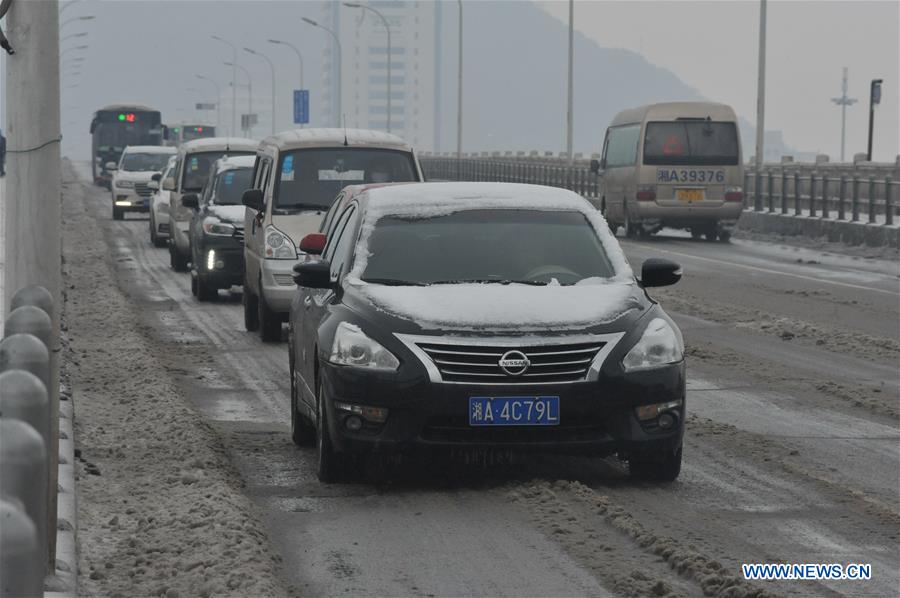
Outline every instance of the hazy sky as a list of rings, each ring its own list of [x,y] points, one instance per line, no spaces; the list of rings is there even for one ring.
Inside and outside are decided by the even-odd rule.
[[[840,108],[829,100],[841,95],[841,72],[843,66],[849,67],[849,95],[860,101],[847,109],[847,157],[865,150],[868,121],[869,80],[884,78],[882,105],[876,110],[875,160],[892,161],[900,151],[898,89],[900,85],[900,3],[896,0],[874,1],[769,0],[768,5],[766,103],[766,128],[783,130],[786,142],[797,149],[830,154],[835,160],[840,150]],[[579,0],[575,2],[575,28],[604,46],[625,48],[643,53],[650,62],[670,70],[707,97],[730,104],[751,122],[755,122],[757,81],[759,1],[732,1],[634,0],[622,1]],[[541,7],[567,24],[568,20],[568,1],[539,1]]]

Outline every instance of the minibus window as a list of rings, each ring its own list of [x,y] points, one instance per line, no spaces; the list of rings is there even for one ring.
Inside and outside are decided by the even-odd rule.
[[[606,168],[635,165],[637,158],[637,149],[640,132],[640,125],[636,124],[619,127],[609,128],[608,144],[606,150]]]
[[[700,120],[660,122],[651,122],[647,124],[644,143],[644,165],[739,165],[739,154],[736,125],[732,122],[716,122]]]

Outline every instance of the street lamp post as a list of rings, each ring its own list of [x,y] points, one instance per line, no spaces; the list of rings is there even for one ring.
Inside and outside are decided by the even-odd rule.
[[[846,108],[857,102],[857,99],[848,97],[848,80],[847,75],[848,71],[847,67],[844,67],[842,81],[842,96],[837,98],[832,98],[831,101],[836,104],[841,106],[841,141],[840,160],[843,164],[845,160],[845,142],[846,120]]]
[[[233,52],[232,71],[232,131],[237,132],[237,121],[236,117],[237,113],[237,104],[236,100],[237,86],[237,47],[230,42],[216,35],[211,35],[212,39],[219,41],[231,47]]]
[[[463,106],[462,102],[463,96],[463,11],[462,0],[457,0],[458,4],[459,19],[458,26],[458,86],[457,101],[458,105],[457,124],[457,180],[461,180],[462,139],[463,135]]]
[[[248,83],[248,126],[246,130],[246,134],[248,137],[252,137],[252,121],[249,119],[253,116],[252,99],[252,80],[249,71],[244,67],[232,62],[225,62],[225,66],[231,66],[234,68],[239,68],[246,75]]]
[[[763,163],[764,141],[765,77],[766,47],[766,16],[767,0],[760,0],[759,35],[758,60],[758,82],[756,136],[754,190],[754,209],[758,211],[762,210],[761,179],[761,172]]]
[[[573,80],[574,36],[574,0],[569,0],[569,18],[568,41],[568,64],[567,87],[567,115],[566,119],[567,133],[566,137],[567,157],[567,161],[570,166],[574,164],[573,143],[573,122],[574,118],[573,109]]]
[[[311,19],[303,16],[302,20],[308,24],[322,29],[329,33],[333,38],[336,44],[337,50],[337,64],[338,68],[337,81],[335,86],[337,101],[337,105],[336,126],[340,127],[341,123],[342,109],[342,99],[341,95],[342,79],[342,51],[340,41],[336,33],[331,29],[326,27]]]
[[[867,161],[872,162],[873,135],[874,115],[874,109],[876,105],[880,104],[881,94],[882,79],[873,79],[870,84],[869,123],[868,132]]]
[[[351,8],[358,8],[370,11],[380,18],[385,28],[387,35],[387,119],[386,126],[387,132],[391,132],[391,122],[392,118],[391,109],[392,105],[391,92],[392,87],[391,78],[392,48],[391,50],[391,31],[389,23],[381,12],[372,7],[354,2],[344,2],[344,5]]]
[[[271,131],[274,136],[276,132],[276,125],[275,121],[276,117],[276,77],[274,63],[265,55],[250,48],[244,47],[244,51],[262,58],[269,63],[271,69],[272,87],[272,102],[271,106],[272,116],[271,120],[272,122]]]
[[[286,46],[292,49],[297,55],[300,66],[300,90],[304,89],[304,64],[302,55],[298,48],[291,44],[285,41],[273,39],[269,39],[268,42],[273,44]],[[302,129],[304,125],[301,122],[300,126]]]
[[[216,110],[217,113],[216,124],[217,127],[221,127],[221,113],[220,109],[221,101],[221,91],[220,87],[216,81],[209,77],[203,75],[197,74],[196,78],[210,82],[216,90],[217,97]]]

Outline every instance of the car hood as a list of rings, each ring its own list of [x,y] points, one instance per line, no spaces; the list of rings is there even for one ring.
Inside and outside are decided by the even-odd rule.
[[[142,182],[149,182],[154,174],[157,174],[157,171],[116,171],[115,178],[120,181],[124,180]]]
[[[325,210],[320,211],[310,210],[287,215],[273,215],[272,222],[275,227],[290,237],[295,245],[299,245],[302,238],[307,234],[318,231],[325,214]]]
[[[243,224],[245,212],[245,207],[242,205],[212,205],[208,207],[209,214],[224,222],[234,223],[239,222]]]
[[[520,284],[460,284],[419,287],[413,286],[390,286],[370,284],[354,279],[345,284],[345,302],[353,311],[361,312],[396,332],[413,333],[435,331],[524,333],[538,331],[572,332],[594,330],[599,328],[623,330],[650,305],[643,291],[635,282],[584,281],[577,285],[563,286],[559,285],[535,286]]]

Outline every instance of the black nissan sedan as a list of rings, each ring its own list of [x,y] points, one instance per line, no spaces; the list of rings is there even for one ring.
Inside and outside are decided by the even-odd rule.
[[[241,201],[243,192],[250,188],[255,159],[253,155],[220,158],[212,166],[209,177],[200,194],[189,193],[182,197],[182,205],[194,209],[189,228],[191,254],[191,291],[200,302],[214,300],[219,290],[241,285],[244,278],[244,221],[245,209]]]
[[[685,366],[682,333],[645,289],[677,283],[682,272],[676,263],[655,259],[645,261],[637,280],[603,218],[586,200],[571,192],[550,187],[496,183],[419,183],[365,190],[343,208],[327,239],[319,232],[302,240],[306,252],[320,257],[294,266],[297,291],[290,314],[290,354],[292,433],[295,444],[318,444],[318,476],[324,481],[339,479],[358,456],[370,453],[413,452],[440,448],[555,452],[598,455],[619,454],[636,478],[671,481],[680,473],[685,415]]]

